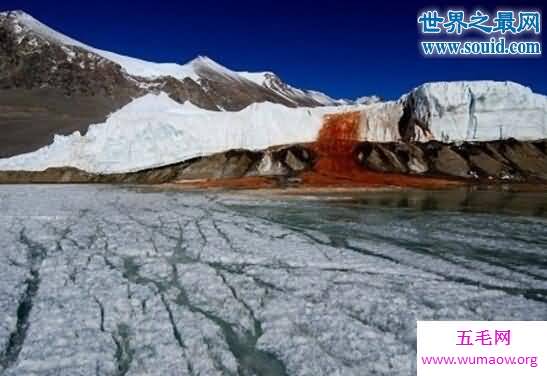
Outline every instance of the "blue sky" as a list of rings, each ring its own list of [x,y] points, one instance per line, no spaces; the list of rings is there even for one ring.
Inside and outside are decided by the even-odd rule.
[[[205,0],[163,2],[159,1],[101,1],[86,2],[20,1],[2,0],[2,10],[23,9],[55,29],[93,46],[153,61],[185,62],[199,55],[206,55],[231,69],[255,71],[272,70],[292,85],[303,88],[321,90],[332,96],[352,98],[364,95],[377,94],[386,98],[394,98],[423,82],[440,80],[485,79],[517,81],[531,87],[535,91],[547,94],[547,58],[424,58],[418,50],[419,32],[416,18],[419,11],[434,5],[442,9],[448,9],[441,2],[381,1],[345,1],[295,0],[291,1]],[[523,7],[541,9],[541,2],[506,1],[502,3],[481,1],[481,8],[492,13],[501,6],[519,8]],[[476,7],[473,2],[449,2],[454,6],[472,10]]]

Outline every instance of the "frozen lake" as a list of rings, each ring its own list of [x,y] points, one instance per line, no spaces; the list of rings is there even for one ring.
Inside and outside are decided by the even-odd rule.
[[[145,192],[135,189],[100,186],[0,186],[0,375],[29,375],[414,375],[416,320],[547,320],[547,199],[545,194],[484,192],[471,195],[451,192],[430,193],[416,192],[368,193],[346,203],[258,197],[218,193]]]

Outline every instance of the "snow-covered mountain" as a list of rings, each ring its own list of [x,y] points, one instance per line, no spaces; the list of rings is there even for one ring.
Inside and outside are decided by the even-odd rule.
[[[238,89],[249,91],[252,86],[257,93],[250,95],[252,101],[225,106],[221,103],[215,103],[219,109],[232,110],[238,110],[249,104],[266,100],[275,103],[279,103],[289,106],[302,106],[337,105],[338,101],[322,93],[297,89],[283,82],[279,77],[272,73],[261,73],[237,72],[227,68],[207,57],[201,56],[185,64],[169,63],[154,63],[104,50],[92,47],[69,37],[49,27],[23,11],[0,12],[0,22],[10,27],[16,38],[16,44],[20,45],[25,42],[33,46],[38,47],[43,44],[55,44],[61,47],[67,54],[66,58],[69,62],[81,49],[119,65],[128,76],[138,82],[140,87],[148,88],[153,87],[161,87],[162,83],[157,81],[167,77],[183,82],[187,79],[197,84],[208,93],[209,81],[228,83]],[[198,106],[203,106],[192,98],[187,98]]]
[[[370,104],[380,102],[383,100],[378,96],[374,95],[370,96],[364,96],[357,98],[354,102],[354,103],[359,104]]]
[[[306,99],[311,99],[319,104],[327,106],[340,105],[347,105],[355,102],[343,99],[334,99],[327,95],[321,92],[310,90],[303,90],[292,87],[284,82],[273,72],[260,72],[256,73],[250,72],[238,72],[239,75],[261,86],[265,87],[290,100],[296,103]]]
[[[0,103],[5,104],[0,122],[4,134],[0,141],[0,157],[7,157],[35,150],[52,142],[55,134],[65,135],[77,131],[85,132],[90,124],[106,121],[108,114],[116,111],[133,99],[146,94],[164,92],[179,103],[190,102],[198,107],[215,111],[238,111],[254,103],[266,102],[277,103],[289,107],[312,107],[344,104],[322,93],[297,89],[285,83],[273,73],[260,73],[238,72],[227,68],[207,57],[200,56],[185,64],[169,63],[154,63],[95,48],[58,32],[22,11],[0,12]]]

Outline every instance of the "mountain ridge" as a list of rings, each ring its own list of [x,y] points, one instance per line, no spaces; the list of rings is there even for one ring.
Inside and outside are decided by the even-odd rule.
[[[254,103],[268,102],[281,104],[288,107],[317,107],[327,105],[338,105],[346,102],[335,100],[322,93],[297,89],[283,82],[276,74],[255,73],[255,78],[264,77],[264,86],[244,76],[247,72],[240,73],[229,69],[204,56],[199,56],[184,65],[172,63],[152,63],[92,47],[56,31],[23,11],[0,12],[0,115],[0,159],[30,152],[52,143],[55,135],[69,135],[76,131],[85,134],[91,124],[103,123],[107,117],[129,103],[134,99],[150,93],[157,94],[164,92],[172,99],[180,103],[189,102],[198,107],[213,111],[239,111]]]
[[[146,81],[169,77],[182,81],[188,78],[198,83],[202,79],[208,79],[207,74],[213,72],[217,76],[221,76],[226,79],[236,81],[247,81],[246,85],[255,84],[270,91],[281,98],[267,98],[274,102],[280,101],[282,104],[298,106],[310,106],[345,104],[349,101],[334,99],[323,93],[313,90],[305,90],[297,89],[283,82],[275,73],[267,71],[263,72],[240,72],[232,70],[205,56],[199,55],[185,64],[171,63],[158,63],[127,56],[93,47],[65,35],[49,27],[22,10],[1,12],[0,17],[12,22],[19,44],[24,39],[24,35],[30,33],[37,37],[43,38],[49,42],[59,44],[66,47],[77,47],[97,55],[119,65],[128,75]],[[256,79],[262,76],[262,82]]]

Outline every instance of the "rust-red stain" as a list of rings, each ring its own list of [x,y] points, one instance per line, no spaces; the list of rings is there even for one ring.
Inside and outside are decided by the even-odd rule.
[[[355,145],[358,141],[359,134],[360,112],[350,112],[325,116],[323,125],[319,133],[317,141],[315,145],[316,151],[323,156],[351,156],[352,150]]]
[[[360,118],[361,114],[357,112],[344,113],[325,116],[323,125],[319,133],[318,138],[313,148],[317,156],[317,161],[314,167],[314,171],[318,174],[352,176],[359,167],[354,157],[354,151],[355,147],[358,143]]]
[[[368,170],[357,161],[355,151],[359,143],[360,122],[363,115],[359,112],[348,112],[325,116],[323,125],[319,133],[317,141],[309,146],[315,153],[316,161],[312,170],[300,175],[301,181],[299,185],[303,187],[344,187],[348,188],[361,187],[373,187],[392,186],[436,189],[463,184],[459,181],[438,178],[414,176],[402,174],[376,172]],[[182,186],[208,188],[254,189],[275,188],[277,184],[275,179],[260,177],[240,177],[205,181],[201,182],[181,182],[176,185]]]
[[[381,173],[368,170],[358,162],[355,151],[360,141],[359,138],[361,117],[366,115],[359,112],[349,112],[325,116],[317,141],[312,147],[316,154],[317,158],[313,171],[302,174],[302,186],[326,186],[339,187],[388,186],[439,188],[461,183],[452,180],[414,176],[392,173]]]

